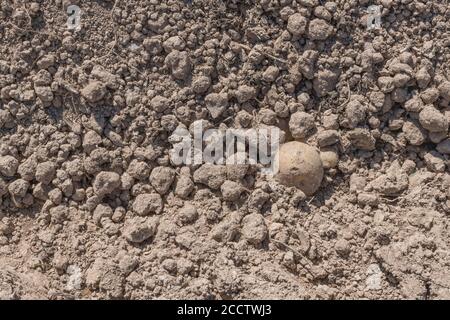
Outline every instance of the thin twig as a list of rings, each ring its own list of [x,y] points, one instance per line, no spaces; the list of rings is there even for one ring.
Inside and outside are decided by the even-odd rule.
[[[284,64],[288,64],[289,63],[285,60],[277,57],[264,51],[260,49],[255,47],[254,49],[262,54],[279,62]],[[248,50],[246,51],[250,51],[253,49],[248,46],[235,42],[235,44],[236,44],[244,49]]]
[[[298,262],[308,273],[314,277],[315,277],[314,273],[308,268],[311,268],[301,261],[301,259],[302,255],[299,252],[288,245],[280,241],[273,239],[269,240],[271,241],[282,245],[285,247],[290,250],[299,257]]]

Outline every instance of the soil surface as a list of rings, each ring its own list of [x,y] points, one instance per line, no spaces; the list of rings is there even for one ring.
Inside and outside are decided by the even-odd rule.
[[[23,0],[0,0],[0,299],[450,299],[450,137],[450,3],[445,0],[104,0]],[[192,131],[196,124],[218,129],[280,128],[284,152],[283,172],[275,178],[261,173],[261,165],[176,165],[170,157],[177,127]],[[368,29],[369,5],[381,5],[381,27]],[[75,4],[81,9],[80,28],[68,29],[68,7]]]

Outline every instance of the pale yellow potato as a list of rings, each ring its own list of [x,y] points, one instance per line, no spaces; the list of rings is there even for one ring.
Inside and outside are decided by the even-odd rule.
[[[293,141],[281,145],[279,152],[279,171],[276,178],[279,182],[287,186],[295,186],[307,195],[313,195],[320,187],[324,172],[322,161],[318,152],[315,148],[304,143]]]

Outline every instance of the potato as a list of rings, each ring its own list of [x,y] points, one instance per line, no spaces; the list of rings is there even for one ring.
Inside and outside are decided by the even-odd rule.
[[[281,145],[279,152],[279,170],[275,178],[281,183],[287,186],[295,186],[307,195],[313,195],[318,189],[320,187],[324,172],[323,165],[318,151],[314,148],[304,143],[293,141]]]

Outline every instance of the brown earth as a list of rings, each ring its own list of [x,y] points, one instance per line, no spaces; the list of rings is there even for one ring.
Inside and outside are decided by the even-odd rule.
[[[450,299],[449,215],[450,211],[450,21],[450,3],[444,0],[256,0],[148,0],[84,1],[48,0],[26,1],[0,0],[0,299],[355,299]],[[319,190],[309,197],[292,183],[262,175],[257,166],[173,165],[169,156],[170,138],[176,127],[192,128],[198,120],[212,129],[275,127],[282,129],[284,142],[298,140],[318,150],[324,171]],[[382,28],[367,30],[367,7],[372,4],[382,5]],[[71,3],[81,8],[81,30],[68,30],[66,9]]]

